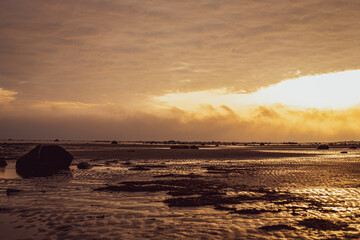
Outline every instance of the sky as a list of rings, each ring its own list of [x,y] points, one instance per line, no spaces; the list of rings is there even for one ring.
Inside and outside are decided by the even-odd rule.
[[[360,115],[360,100],[356,91],[360,86],[360,0],[222,0],[182,1],[156,0],[143,1],[133,0],[79,0],[75,1],[55,0],[1,0],[0,5],[0,139],[56,139],[179,140],[264,141],[321,141],[360,140],[360,125],[357,120]]]

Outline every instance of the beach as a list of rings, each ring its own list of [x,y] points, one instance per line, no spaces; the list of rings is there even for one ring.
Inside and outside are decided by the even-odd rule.
[[[62,141],[57,143],[75,157],[69,169],[50,176],[42,177],[23,178],[16,174],[15,167],[16,160],[40,143],[54,143],[35,141],[2,141],[0,145],[1,157],[6,159],[8,165],[4,168],[0,168],[0,239],[317,239],[360,238],[360,191],[359,187],[360,171],[360,150],[344,147],[332,147],[328,150],[317,150],[313,145],[244,145],[228,146],[198,145],[199,149],[172,149],[165,144],[129,143],[112,144],[108,142]],[[89,169],[78,169],[77,163],[86,162],[93,166]]]

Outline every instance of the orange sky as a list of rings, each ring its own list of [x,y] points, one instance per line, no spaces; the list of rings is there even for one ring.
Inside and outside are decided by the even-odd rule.
[[[0,4],[0,138],[51,139],[55,138],[78,139],[117,139],[132,140],[155,139],[254,141],[314,141],[359,140],[360,130],[357,120],[360,111],[356,88],[359,79],[360,33],[360,4],[359,0],[339,1],[332,0],[230,1],[167,1],[159,0],[141,1],[91,0],[77,1],[3,0]]]

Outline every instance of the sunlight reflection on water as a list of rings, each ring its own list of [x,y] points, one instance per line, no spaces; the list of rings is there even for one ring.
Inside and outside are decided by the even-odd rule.
[[[0,179],[11,179],[22,178],[16,173],[15,164],[13,163],[8,163],[8,166],[5,168],[0,168]]]

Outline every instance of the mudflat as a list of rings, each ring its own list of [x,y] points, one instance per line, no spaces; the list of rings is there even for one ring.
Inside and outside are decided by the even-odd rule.
[[[1,142],[0,147],[1,157],[6,159],[8,166],[0,169],[0,239],[263,239],[360,238],[360,152],[356,149],[331,148],[327,150],[318,150],[312,145],[218,146],[200,145],[198,149],[170,149],[170,145],[123,143],[116,144],[91,142],[56,142],[73,155],[74,159],[69,170],[45,177],[21,178],[15,171],[15,160],[33,148],[40,142]],[[92,168],[80,169],[76,165],[82,162],[90,164]],[[347,154],[340,153],[346,150]]]

